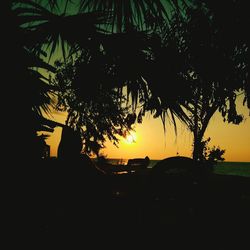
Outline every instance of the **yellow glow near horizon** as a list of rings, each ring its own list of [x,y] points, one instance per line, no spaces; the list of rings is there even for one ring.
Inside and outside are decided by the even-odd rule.
[[[147,156],[151,159],[163,159],[172,156],[179,155],[191,157],[192,153],[192,143],[193,137],[185,125],[177,121],[177,135],[174,134],[173,124],[167,122],[166,127],[166,134],[164,134],[162,123],[160,119],[155,119],[148,115],[144,119],[142,124],[136,124],[135,129],[136,143],[128,143],[122,136],[120,139],[119,148],[115,147],[112,142],[107,141],[105,144],[106,147],[100,152],[110,158],[126,159],[131,158],[141,158]],[[205,134],[205,138],[212,137],[209,144],[210,148],[214,145],[226,150],[224,157],[226,161],[231,161],[250,162],[250,125],[249,110],[241,105],[239,105],[239,113],[244,115],[245,119],[241,124],[237,125],[229,124],[224,122],[221,116],[218,112],[212,117]],[[47,143],[51,146],[51,156],[56,156],[61,134],[61,128],[56,128],[53,134],[47,139]],[[53,119],[63,123],[66,118],[65,114],[56,114]],[[242,104],[242,98],[238,103]]]

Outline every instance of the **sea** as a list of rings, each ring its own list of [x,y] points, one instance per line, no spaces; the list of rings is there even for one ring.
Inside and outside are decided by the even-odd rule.
[[[250,162],[230,162],[224,161],[226,162],[218,162],[216,165],[214,169],[214,173],[219,174],[234,175],[250,177]],[[128,159],[117,159],[111,158],[107,160],[112,164],[127,164]],[[148,168],[153,168],[157,162],[161,161],[159,160],[158,160],[152,159],[154,160],[150,160],[150,164],[149,164]]]

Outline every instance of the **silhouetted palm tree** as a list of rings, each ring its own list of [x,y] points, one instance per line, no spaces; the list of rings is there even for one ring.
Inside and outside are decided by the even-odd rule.
[[[242,32],[234,45],[222,39],[224,32],[229,37],[229,32],[225,32],[220,27],[223,20],[218,21],[218,6],[212,5],[216,10],[211,16],[208,8],[197,1],[189,1],[187,5],[183,0],[181,5],[176,1],[167,1],[167,6],[160,1],[85,1],[79,1],[80,12],[76,11],[72,15],[65,13],[71,1],[65,1],[65,6],[60,5],[58,1],[22,1],[24,8],[16,8],[15,12],[22,21],[23,26],[29,33],[29,38],[28,48],[41,55],[39,48],[44,44],[50,48],[50,55],[53,55],[58,44],[60,44],[65,58],[67,54],[67,46],[70,46],[71,55],[76,56],[78,51],[85,51],[90,54],[96,68],[91,67],[93,71],[97,69],[105,72],[105,87],[122,89],[127,86],[127,94],[132,100],[134,111],[139,101],[142,107],[137,119],[141,121],[144,113],[148,111],[153,112],[155,117],[161,116],[164,123],[169,110],[173,118],[178,116],[187,123],[188,119],[181,106],[197,102],[201,95],[199,84],[204,83],[203,90],[219,83],[216,94],[219,95],[219,107],[223,110],[226,106],[226,99],[230,99],[232,104],[228,114],[233,114],[234,91],[243,87],[246,92],[246,99],[249,98],[249,76],[247,68],[248,62],[246,58],[249,53],[247,37]],[[244,62],[242,65],[229,74],[233,66],[229,63]],[[99,84],[98,79],[92,73],[94,83],[91,87],[95,88]],[[78,82],[83,82],[85,76],[79,73]],[[172,9],[176,15],[169,15],[168,7]],[[235,62],[228,60],[229,55],[234,56]],[[194,74],[199,76],[199,81],[194,81]],[[192,12],[192,20],[189,20],[190,16],[186,10]],[[208,7],[213,3],[205,1]],[[239,16],[235,16],[234,23],[238,20]],[[80,27],[78,32],[74,32],[76,27]],[[163,83],[166,87],[167,91],[163,91]],[[244,81],[239,82],[237,75]],[[215,35],[215,30],[222,31]],[[52,9],[46,8],[49,3]],[[247,19],[245,14],[242,23]],[[231,86],[228,79],[233,80]],[[91,12],[85,14],[86,10]],[[222,80],[227,78],[227,82]]]
[[[172,105],[164,105],[164,109],[158,107],[154,101],[159,97],[150,96],[148,87],[149,83],[145,80],[144,76],[151,66],[152,57],[151,44],[154,39],[148,33],[137,30],[144,28],[143,25],[136,26],[135,20],[132,17],[134,12],[140,18],[146,22],[146,16],[150,10],[155,15],[159,12],[160,19],[166,12],[161,4],[152,5],[151,1],[146,1],[137,5],[133,3],[133,7],[127,12],[122,11],[126,6],[126,4],[117,5],[114,12],[116,16],[113,20],[112,25],[118,25],[117,28],[112,28],[111,31],[117,30],[122,32],[109,33],[110,29],[103,30],[99,27],[105,27],[109,20],[101,8],[101,12],[96,12],[101,5],[96,9],[94,13],[86,13],[69,16],[65,15],[62,16],[57,13],[54,13],[39,5],[34,3],[28,3],[25,9],[17,9],[17,13],[21,16],[24,24],[31,33],[31,48],[36,49],[45,44],[51,47],[51,55],[54,51],[59,40],[60,40],[62,51],[65,57],[66,51],[65,40],[71,47],[71,51],[87,50],[95,57],[95,60],[99,60],[98,55],[102,49],[106,53],[105,60],[106,68],[109,72],[106,86],[115,87],[121,89],[127,85],[127,95],[132,97],[135,110],[138,99],[144,106],[139,115],[139,120],[141,120],[142,114],[149,110],[156,113],[157,117],[169,109],[174,109],[174,113],[178,114],[182,117],[183,113],[179,106],[177,101]],[[81,23],[81,29],[79,33],[74,32],[75,27]],[[125,16],[120,24],[117,17],[121,15]],[[130,67],[132,60],[138,67]],[[31,18],[29,17],[35,14],[35,23]],[[80,73],[78,79],[82,79]],[[161,119],[165,120],[164,114]],[[81,7],[86,7],[86,5],[81,5]],[[98,28],[94,24],[99,24]],[[30,26],[26,25],[31,22]],[[149,7],[153,8],[152,11]]]
[[[9,1],[5,6],[6,22],[7,32],[3,39],[5,43],[4,47],[9,53],[5,61],[6,70],[4,72],[5,77],[4,78],[8,86],[8,91],[7,91],[12,109],[10,110],[6,120],[8,129],[10,131],[8,145],[10,142],[9,151],[10,155],[15,154],[19,157],[27,159],[31,156],[35,156],[35,149],[32,154],[32,146],[29,151],[20,145],[29,140],[31,146],[36,140],[36,131],[41,130],[43,125],[41,122],[42,112],[49,112],[49,105],[51,101],[51,96],[54,88],[49,83],[49,79],[36,69],[54,71],[54,67],[43,61],[31,47],[30,49],[30,30],[23,26],[23,17],[19,13],[19,9],[13,9],[17,1]],[[15,134],[15,139],[11,136]]]
[[[243,44],[241,39],[235,39],[235,42],[224,40],[223,35],[224,31],[218,32],[218,24],[214,18],[215,14],[202,6],[198,6],[198,8],[188,8],[186,16],[180,23],[178,16],[176,17],[180,25],[169,34],[173,37],[178,36],[175,43],[184,56],[183,61],[182,71],[178,71],[190,86],[188,92],[191,97],[187,103],[186,108],[190,112],[189,121],[189,128],[192,132],[194,136],[194,143],[193,158],[197,160],[202,159],[202,140],[206,129],[211,118],[217,110],[220,111],[225,121],[231,122],[238,125],[242,120],[242,116],[237,114],[236,105],[237,92],[245,90],[247,100],[247,93],[246,88],[248,80],[248,71],[247,67],[248,63],[248,48],[246,39]]]

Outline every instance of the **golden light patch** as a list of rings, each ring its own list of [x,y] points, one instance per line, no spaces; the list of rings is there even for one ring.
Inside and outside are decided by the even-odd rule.
[[[136,142],[136,134],[134,133],[130,133],[132,134],[129,134],[126,136],[125,141],[127,144],[131,144]]]

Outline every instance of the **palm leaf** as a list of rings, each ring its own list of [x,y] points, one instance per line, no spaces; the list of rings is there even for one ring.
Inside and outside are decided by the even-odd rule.
[[[23,7],[24,6],[14,8],[19,21],[19,25],[23,27],[29,33],[27,33],[29,44],[33,44],[34,47],[40,47],[47,43],[47,49],[50,48],[50,53],[49,58],[53,55],[60,44],[62,48],[63,57],[66,57],[66,50],[67,44],[72,44],[73,47],[76,44],[85,44],[89,43],[88,40],[89,37],[93,37],[97,34],[100,29],[96,27],[97,23],[99,25],[107,21],[107,15],[104,13],[96,12],[79,14],[66,16],[62,15],[58,15],[34,2],[24,1],[27,6]],[[75,33],[75,27],[78,27],[79,31]]]
[[[156,16],[163,19],[167,17],[167,12],[163,4],[160,0],[132,0],[128,1],[116,0],[105,0],[107,1],[99,0],[82,0],[80,6],[80,10],[84,12],[87,11],[96,11],[94,10],[103,11],[108,10],[112,12],[112,22],[111,20],[112,25],[110,30],[116,32],[121,32],[126,30],[128,24],[133,26],[137,26],[141,29],[145,29],[145,20],[147,16],[149,10]]]

